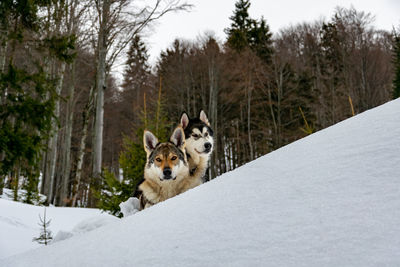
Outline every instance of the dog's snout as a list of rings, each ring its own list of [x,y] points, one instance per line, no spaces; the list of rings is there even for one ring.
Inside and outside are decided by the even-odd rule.
[[[172,173],[171,169],[167,167],[168,168],[164,168],[163,173],[165,177],[170,177]]]
[[[208,142],[204,144],[205,149],[208,151],[210,151],[212,147],[212,144]]]

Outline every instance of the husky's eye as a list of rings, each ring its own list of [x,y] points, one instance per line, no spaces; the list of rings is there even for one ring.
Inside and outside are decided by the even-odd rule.
[[[174,156],[170,159],[173,161],[177,159],[177,158],[178,157]]]
[[[208,136],[208,132],[207,131],[204,135],[204,137],[207,137]]]
[[[156,158],[157,163],[158,162],[159,162],[163,161],[159,158]]]
[[[199,135],[195,134],[192,134],[192,137],[195,138],[199,138]]]

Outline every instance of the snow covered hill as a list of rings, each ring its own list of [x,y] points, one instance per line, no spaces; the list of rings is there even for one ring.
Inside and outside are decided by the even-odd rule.
[[[79,236],[0,261],[0,266],[307,266],[400,266],[400,99],[363,113],[280,149],[188,192],[124,219]]]

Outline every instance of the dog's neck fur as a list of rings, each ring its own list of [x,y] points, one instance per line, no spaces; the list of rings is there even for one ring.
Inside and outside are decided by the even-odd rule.
[[[139,187],[147,202],[142,208],[146,208],[153,205],[172,197],[173,197],[180,193],[179,186],[182,182],[189,174],[179,174],[175,180],[162,181],[157,178],[151,177],[145,170],[144,177],[144,181]]]
[[[210,154],[202,155],[199,154],[195,151],[191,151],[186,148],[186,152],[188,161],[189,169],[191,176],[197,176],[201,174],[201,173],[204,175],[206,171],[208,166],[208,162],[210,158]]]
[[[146,208],[170,198],[182,193],[203,183],[202,179],[207,169],[209,156],[206,157],[198,155],[195,159],[188,157],[189,166],[191,166],[191,162],[194,169],[189,168],[187,174],[186,172],[178,175],[176,180],[168,181],[161,181],[157,178],[155,179],[145,171],[144,175],[145,181],[138,187],[142,192],[142,196],[145,200],[142,205],[142,209]],[[189,170],[193,170],[191,174]]]

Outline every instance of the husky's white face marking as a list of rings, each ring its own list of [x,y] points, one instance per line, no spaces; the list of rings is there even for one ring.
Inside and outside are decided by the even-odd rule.
[[[188,139],[186,139],[186,143],[187,143],[186,149],[188,150],[189,154],[197,153],[201,156],[208,156],[212,151],[213,142],[213,138],[208,131],[208,127],[203,127],[202,131],[199,130],[201,129],[195,128],[192,131],[192,133]]]
[[[186,139],[186,150],[188,155],[193,158],[194,162],[198,161],[199,157],[205,158],[208,160],[213,150],[213,132],[210,127],[210,123],[207,117],[205,111],[201,110],[198,118],[190,119],[188,115],[185,112],[181,115],[180,124],[185,131]]]

